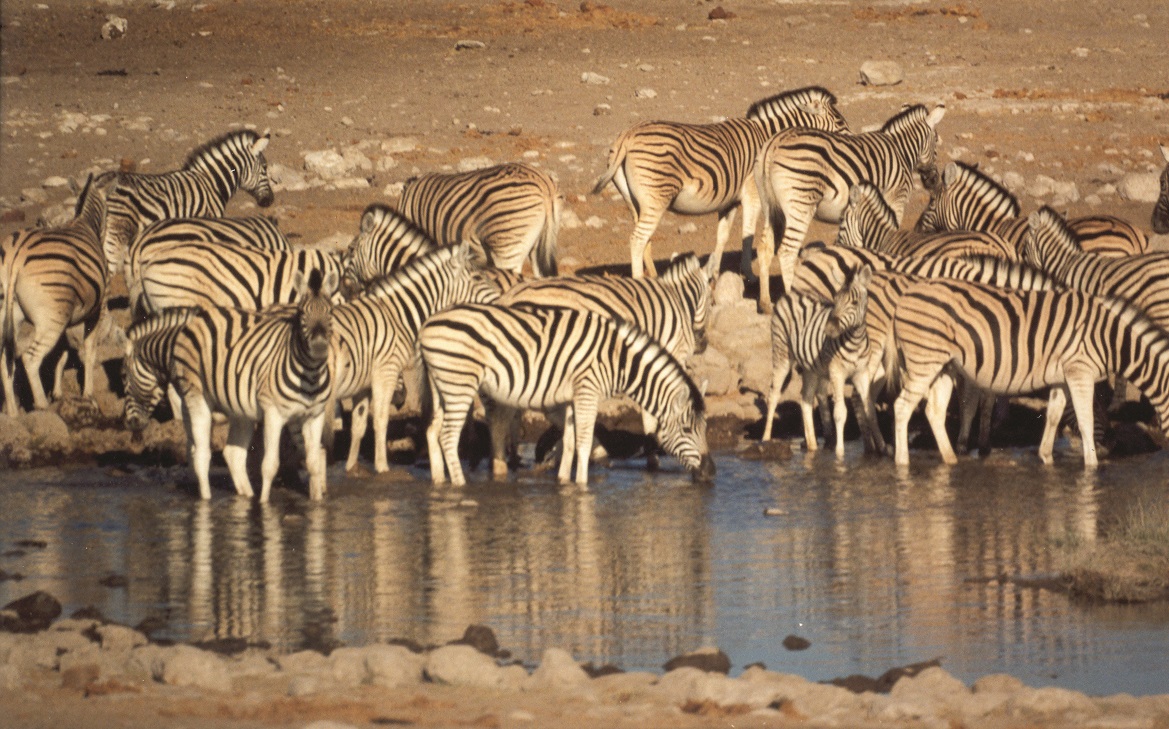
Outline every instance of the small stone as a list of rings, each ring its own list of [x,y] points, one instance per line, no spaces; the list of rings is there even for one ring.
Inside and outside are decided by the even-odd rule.
[[[781,508],[777,507],[768,507],[764,509],[764,515],[771,517],[783,516],[787,515],[787,511]]]
[[[502,679],[501,672],[494,659],[467,645],[446,645],[430,652],[426,657],[425,674],[431,681],[458,686],[494,687],[499,685]]]
[[[456,41],[455,46],[455,50],[459,51],[464,50],[478,50],[486,48],[486,43],[478,40],[471,40],[465,39]]]
[[[468,172],[493,166],[495,164],[493,160],[485,156],[477,156],[461,159],[456,165],[456,170],[460,172]]]
[[[545,651],[537,668],[531,675],[526,686],[533,689],[559,688],[586,685],[590,680],[588,675],[568,652],[561,649],[550,648]]]
[[[1025,178],[1020,173],[1013,171],[1009,171],[1003,174],[1002,183],[1011,191],[1016,192],[1023,189],[1025,185]]]
[[[68,186],[70,183],[69,179],[61,176],[51,176],[42,181],[42,187],[47,188],[59,188]]]
[[[705,647],[689,653],[674,657],[663,665],[664,670],[668,672],[684,667],[692,667],[703,671],[727,674],[731,667],[731,661],[725,653],[716,647]]]
[[[177,686],[189,686],[217,691],[229,691],[231,687],[231,679],[221,659],[209,652],[185,645],[179,645],[168,649],[168,653],[164,658],[163,668],[160,678],[165,684]]]
[[[657,98],[657,92],[652,88],[640,88],[635,91],[635,98]]]
[[[726,10],[720,5],[711,10],[708,14],[708,20],[729,20],[738,17],[735,13]]]
[[[606,103],[601,103],[594,107],[592,114],[595,116],[606,116],[612,114],[612,108],[610,104]]]
[[[678,231],[681,234],[692,234],[698,232],[698,226],[693,222],[687,222],[680,225],[679,224]]]
[[[11,618],[0,617],[0,628],[13,632],[35,632],[46,629],[62,612],[61,604],[51,595],[43,591],[37,591],[26,596],[10,602],[3,607],[3,611],[15,614],[15,621]]]
[[[107,20],[101,29],[101,37],[105,40],[113,40],[124,36],[128,28],[128,21],[124,18],[111,14],[106,16]]]
[[[345,116],[341,116],[340,123],[345,126],[353,126],[354,121],[351,117]]]
[[[886,86],[899,84],[904,79],[904,72],[900,65],[893,61],[882,61],[870,60],[863,63],[860,69],[860,84],[871,86]]]
[[[598,216],[594,215],[587,218],[584,222],[585,227],[593,229],[599,229],[605,227],[605,221]]]
[[[592,72],[583,72],[581,75],[581,81],[586,84],[593,85],[608,85],[611,81],[608,77]]]
[[[288,686],[287,693],[290,697],[300,697],[309,696],[318,693],[320,689],[320,680],[314,676],[302,676],[294,676],[290,681]]]
[[[381,151],[385,154],[401,154],[415,151],[418,146],[418,140],[414,137],[394,137],[382,141],[380,145]]]
[[[311,151],[304,154],[304,167],[306,171],[328,181],[339,179],[348,175],[355,167],[336,150],[325,150]]]
[[[790,651],[800,651],[808,649],[811,645],[811,642],[804,638],[794,635],[788,635],[783,639],[782,644],[784,648]]]
[[[1135,202],[1154,203],[1158,200],[1160,192],[1159,173],[1128,173],[1120,180],[1117,186],[1118,195],[1124,200]]]
[[[573,209],[565,207],[561,212],[560,229],[565,230],[571,230],[580,228],[583,224],[577,213]]]
[[[21,200],[26,203],[35,204],[43,204],[47,202],[48,196],[46,192],[40,187],[29,187],[21,190]]]
[[[387,184],[383,189],[382,194],[387,197],[392,198],[400,198],[404,189],[404,182],[401,181]]]

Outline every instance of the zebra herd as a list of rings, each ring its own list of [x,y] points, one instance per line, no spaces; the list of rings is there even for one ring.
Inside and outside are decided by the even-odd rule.
[[[505,475],[519,411],[542,410],[564,425],[558,479],[585,485],[600,400],[624,394],[640,407],[646,432],[698,478],[714,475],[706,435],[704,393],[685,370],[686,359],[703,350],[715,278],[737,209],[743,209],[741,274],[752,279],[752,251],[759,253],[759,311],[771,314],[773,379],[766,403],[764,440],[771,438],[773,414],[792,370],[802,374],[801,406],[808,448],[817,447],[811,411],[829,389],[835,401],[836,447],[841,454],[846,380],[851,380],[867,448],[886,451],[874,404],[883,383],[900,389],[894,407],[894,460],[908,462],[907,421],[921,399],[944,461],[955,460],[943,419],[955,384],[964,389],[959,447],[965,447],[976,412],[993,402],[993,397],[1052,387],[1040,457],[1049,462],[1058,420],[1069,398],[1084,434],[1084,463],[1096,463],[1091,389],[1104,376],[1123,377],[1147,395],[1165,428],[1169,421],[1169,254],[1149,253],[1146,234],[1111,215],[1066,220],[1048,207],[1024,217],[1015,196],[975,167],[954,162],[937,171],[936,148],[945,106],[906,106],[874,132],[852,133],[828,90],[808,86],[758,101],[744,117],[711,124],[641,123],[619,136],[594,193],[612,183],[631,211],[631,276],[558,276],[557,242],[563,199],[549,174],[519,162],[460,174],[430,173],[407,181],[397,208],[373,203],[361,215],[357,234],[343,254],[293,247],[269,217],[222,218],[227,201],[241,189],[266,208],[274,198],[265,155],[270,135],[242,128],[193,150],[181,169],[162,174],[104,173],[90,178],[78,198],[75,220],[62,227],[20,230],[0,246],[4,298],[0,358],[7,414],[17,413],[14,379],[18,326],[27,321],[35,332],[21,355],[37,409],[49,406],[39,372],[46,354],[66,332],[83,355],[85,396],[92,396],[95,340],[109,328],[108,289],[113,276],[125,277],[133,324],[125,331],[125,425],[140,432],[164,395],[182,421],[201,496],[208,499],[212,414],[230,423],[224,458],[238,494],[253,495],[245,460],[257,422],[265,428],[260,501],[268,500],[285,424],[300,424],[311,499],[326,493],[326,450],[338,401],[353,401],[348,469],[357,464],[359,447],[372,417],[375,471],[388,470],[387,428],[404,369],[421,362],[431,418],[426,434],[433,482],[466,483],[458,454],[459,436],[478,398],[490,424],[493,475]],[[679,257],[658,277],[649,242],[666,211],[719,215],[714,250],[705,267],[693,253]],[[901,229],[915,176],[931,196],[914,230]],[[1155,232],[1169,231],[1169,165],[1151,221]],[[804,242],[812,218],[840,224],[834,244]],[[768,270],[777,251],[784,295],[772,305]]]

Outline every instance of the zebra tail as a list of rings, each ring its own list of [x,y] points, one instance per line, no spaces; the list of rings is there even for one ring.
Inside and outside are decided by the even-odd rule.
[[[0,322],[0,354],[7,352],[6,361],[7,373],[10,383],[15,374],[16,345],[16,334],[14,312],[16,293],[15,289],[16,281],[16,261],[10,260],[16,256],[10,256],[3,269],[4,287],[2,322]]]
[[[608,183],[613,180],[619,168],[624,162],[626,155],[626,134],[623,134],[614,144],[610,151],[608,165],[608,167],[603,175],[597,181],[592,190],[592,194],[600,194]]]
[[[562,205],[562,199],[560,195],[556,195],[552,200],[549,209],[545,211],[545,221],[538,241],[534,250],[533,268],[540,276],[553,277],[558,275],[558,266],[557,261],[558,233],[560,224]]]
[[[896,345],[892,327],[891,325],[886,337],[883,355],[883,364],[885,371],[885,378],[884,391],[889,398],[897,394],[900,388],[901,360],[900,351]]]

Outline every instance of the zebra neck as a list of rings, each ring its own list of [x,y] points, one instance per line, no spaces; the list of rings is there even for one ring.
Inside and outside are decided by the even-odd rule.
[[[1043,268],[1049,274],[1065,284],[1073,282],[1075,286],[1082,286],[1094,277],[1098,268],[1097,263],[1107,260],[1086,253],[1069,250],[1062,246],[1048,246],[1045,251],[1045,260]]]
[[[1169,432],[1169,334],[1133,306],[1114,299],[1101,300],[1102,312],[1100,327],[1104,334],[1103,342],[1109,370],[1122,375],[1148,397],[1158,415],[1162,430]]]
[[[239,188],[240,181],[239,165],[225,159],[222,164],[215,164],[214,160],[205,156],[194,159],[188,166],[186,171],[194,174],[213,190],[222,205],[226,204]]]

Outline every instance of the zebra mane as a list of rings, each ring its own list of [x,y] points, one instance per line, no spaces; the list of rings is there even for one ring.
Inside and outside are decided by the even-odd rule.
[[[1010,217],[1018,217],[1021,213],[1021,206],[1017,197],[1004,186],[979,170],[977,164],[970,164],[959,161],[952,161],[943,173],[943,181],[946,188],[955,185],[977,189],[982,200],[991,195],[1008,201],[1012,209]],[[956,175],[955,180],[945,181],[951,174]],[[957,170],[953,173],[948,172],[952,169]]]
[[[617,336],[629,346],[642,349],[645,354],[641,360],[663,360],[668,362],[667,366],[680,376],[688,388],[695,412],[700,415],[705,412],[705,400],[703,394],[680,362],[667,351],[650,335],[635,324],[624,319],[614,319]]]
[[[166,309],[130,326],[126,331],[126,337],[130,342],[134,342],[143,337],[165,330],[179,327],[184,325],[194,316],[200,312],[199,307],[175,307]]]
[[[406,288],[411,287],[421,274],[441,268],[458,258],[469,267],[470,260],[469,247],[464,243],[453,246],[444,246],[413,259],[397,270],[387,275],[374,280],[365,289],[366,295],[383,296],[396,296],[402,293]]]
[[[869,182],[861,181],[851,188],[849,196],[849,207],[861,202],[867,207],[863,208],[873,214],[881,216],[882,220],[896,230],[899,226],[896,215],[878,188]]]
[[[259,139],[259,134],[252,129],[237,129],[225,133],[197,147],[188,154],[181,169],[189,170],[210,152],[222,146],[226,146],[231,142],[242,140],[248,148]]]
[[[361,221],[364,221],[369,214],[378,216],[377,226],[385,230],[392,230],[393,234],[388,238],[395,242],[410,238],[416,240],[420,239],[430,244],[433,249],[439,246],[432,237],[392,206],[380,203],[371,203],[363,212]]]
[[[666,283],[674,283],[683,279],[701,267],[698,257],[693,251],[679,256],[672,261],[667,269],[660,275],[660,279]]]
[[[775,109],[791,109],[796,103],[806,101],[814,97],[821,97],[834,107],[838,103],[835,96],[825,88],[818,86],[811,86],[787,91],[753,102],[747,111],[746,117],[750,119],[775,116]]]
[[[895,133],[903,130],[907,128],[924,122],[928,114],[928,109],[923,105],[917,104],[908,106],[885,122],[880,131],[887,134]]]
[[[1028,236],[1037,238],[1041,233],[1050,231],[1051,234],[1043,236],[1048,240],[1054,240],[1056,244],[1070,251],[1082,252],[1078,244],[1078,237],[1064,216],[1049,206],[1045,205],[1031,214],[1028,218],[1029,231]]]

